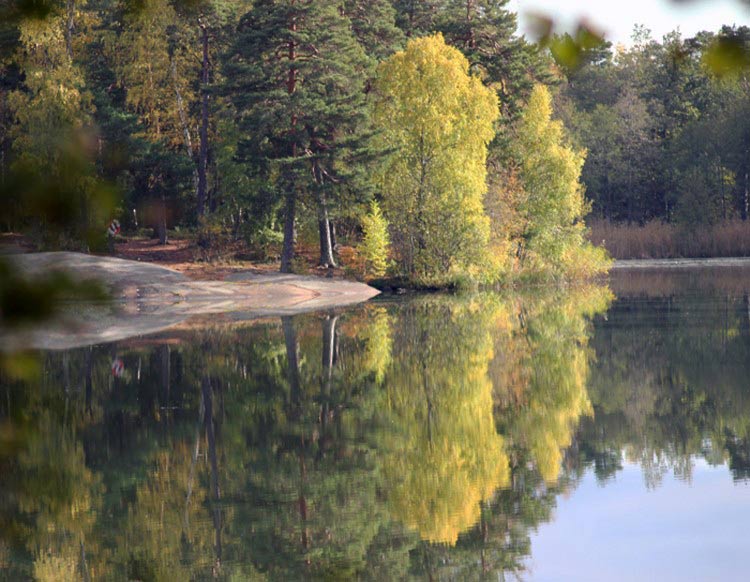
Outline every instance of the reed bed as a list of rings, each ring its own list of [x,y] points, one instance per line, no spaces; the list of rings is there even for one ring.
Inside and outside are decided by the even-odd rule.
[[[750,222],[737,219],[711,225],[696,227],[683,226],[654,221],[641,225],[618,224],[600,220],[590,221],[590,240],[596,245],[604,246],[613,258],[618,259],[704,258],[715,257],[743,257],[750,256]]]

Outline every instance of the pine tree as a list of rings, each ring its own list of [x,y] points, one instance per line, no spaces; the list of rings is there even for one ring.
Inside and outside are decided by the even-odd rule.
[[[226,67],[232,98],[239,112],[241,128],[246,135],[239,152],[254,170],[264,176],[285,199],[284,236],[281,271],[290,272],[294,250],[295,223],[298,202],[303,195],[313,197],[317,211],[321,243],[321,265],[334,265],[328,199],[345,178],[349,159],[360,146],[366,119],[364,84],[369,61],[353,34],[350,21],[340,10],[340,3],[330,0],[303,2],[296,0],[259,0],[241,20],[235,45]]]
[[[439,14],[445,7],[445,0],[391,0],[396,11],[396,23],[404,32],[407,37],[411,38],[415,38],[429,34],[435,31],[435,20]]]
[[[404,34],[396,25],[396,12],[389,0],[344,0],[344,11],[351,21],[353,31],[357,39],[368,54],[379,61],[389,56],[396,50],[402,48],[404,40]]]
[[[174,4],[178,18],[175,28],[185,38],[184,43],[186,47],[201,64],[196,79],[187,79],[198,85],[195,102],[191,108],[189,103],[187,109],[199,110],[199,117],[197,134],[198,140],[197,152],[194,156],[196,163],[196,212],[199,219],[217,206],[217,200],[212,197],[209,187],[209,161],[212,156],[212,143],[218,136],[212,135],[217,109],[215,101],[216,93],[213,89],[220,77],[220,73],[215,65],[216,57],[221,50],[227,48],[227,32],[235,26],[239,16],[249,8],[248,0],[191,0]],[[181,111],[186,140],[189,141],[187,122],[187,113]]]
[[[119,83],[125,91],[125,101],[128,108],[140,116],[142,130],[134,134],[145,141],[145,152],[138,172],[143,192],[148,193],[148,205],[152,210],[150,219],[162,244],[167,243],[167,224],[168,206],[175,206],[177,201],[191,187],[183,183],[183,172],[191,177],[193,194],[199,199],[199,178],[195,142],[195,121],[189,107],[196,99],[193,80],[198,78],[197,60],[191,50],[189,34],[171,3],[166,0],[145,0],[137,9],[124,12],[124,27],[111,54]]]
[[[535,82],[549,83],[553,81],[547,58],[536,47],[517,34],[517,15],[508,10],[509,0],[393,0],[397,24],[409,38],[441,32],[448,44],[460,50],[469,60],[472,73],[477,75],[498,92],[504,120],[510,121],[518,116]]]
[[[535,81],[547,83],[552,81],[548,65],[536,46],[530,44],[522,37],[517,35],[517,15],[506,8],[510,0],[445,0],[434,25],[436,31],[442,32],[447,43],[461,50],[470,62],[472,73],[477,75],[498,92],[504,120],[514,119],[521,111],[522,105],[529,95]]]

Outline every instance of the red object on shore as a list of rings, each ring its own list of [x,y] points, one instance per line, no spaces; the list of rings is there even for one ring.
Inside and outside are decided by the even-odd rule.
[[[110,223],[107,230],[107,234],[111,237],[116,235],[119,234],[121,229],[119,221],[115,219],[113,219]]]
[[[121,359],[117,358],[113,360],[111,367],[112,375],[117,378],[121,377],[124,372],[124,363]]]

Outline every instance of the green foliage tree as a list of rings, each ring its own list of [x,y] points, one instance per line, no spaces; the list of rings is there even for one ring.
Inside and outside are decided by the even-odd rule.
[[[486,251],[489,238],[489,221],[484,213],[483,198],[486,191],[486,166],[487,146],[494,136],[494,124],[498,116],[497,100],[493,91],[483,86],[480,79],[469,74],[469,64],[459,51],[446,45],[441,34],[410,41],[405,49],[381,64],[376,85],[375,121],[380,131],[379,137],[384,148],[393,152],[383,161],[378,174],[378,183],[382,189],[385,215],[392,227],[392,239],[399,269],[410,277],[427,280],[441,274],[467,273],[476,275],[487,263]]]
[[[589,152],[581,174],[595,214],[611,221],[643,222],[656,219],[683,223],[697,202],[705,208],[694,216],[717,220],[746,215],[744,176],[747,160],[745,112],[747,69],[743,62],[749,36],[746,27],[723,27],[718,33],[702,32],[691,38],[683,38],[677,31],[666,35],[661,42],[654,40],[646,29],[636,28],[631,47],[621,47],[613,54],[606,51],[566,74],[567,80],[558,99],[558,113],[572,131],[578,144]],[[701,174],[699,182],[705,185],[703,202],[698,202],[694,185],[686,176],[696,171]],[[688,231],[701,227],[691,218]]]
[[[340,10],[337,2],[329,1],[309,3],[265,0],[257,3],[241,20],[237,40],[226,68],[233,99],[240,115],[240,124],[246,136],[241,145],[241,154],[285,198],[284,239],[281,270],[288,273],[292,267],[298,201],[304,196],[311,197],[316,208],[321,242],[321,264],[335,265],[329,221],[329,200],[339,183],[345,179],[348,161],[361,146],[366,119],[364,84],[369,60],[353,34],[350,21]]]
[[[750,347],[750,322],[747,315],[748,297],[736,290],[745,286],[742,277],[727,272],[714,277],[696,279],[687,292],[685,275],[662,276],[648,275],[633,285],[625,285],[611,309],[608,321],[597,320],[591,346],[597,353],[597,360],[592,365],[588,391],[595,415],[582,424],[579,435],[585,462],[592,464],[602,483],[622,469],[622,451],[627,451],[626,460],[641,466],[647,487],[657,487],[665,475],[673,473],[690,480],[697,456],[714,465],[728,464],[734,479],[747,479],[748,412],[750,401],[743,387],[749,361],[745,355]],[[706,304],[707,293],[714,298],[706,315],[715,324],[707,327],[695,325],[695,309]],[[656,326],[653,320],[654,310],[665,310],[663,320]],[[649,293],[649,308],[643,304],[643,292]]]
[[[163,0],[149,0],[136,10],[127,10],[124,14],[124,26],[109,51],[118,81],[125,93],[125,105],[140,117],[140,126],[134,135],[144,141],[139,175],[134,176],[138,183],[135,202],[158,234],[162,243],[166,243],[168,215],[173,214],[170,222],[175,223],[178,206],[188,207],[181,199],[187,198],[186,191],[192,190],[192,197],[199,198],[199,174],[194,116],[189,105],[196,101],[196,91],[193,80],[199,76],[194,53],[188,39],[188,30],[172,4]]]
[[[18,44],[15,55],[15,62],[22,77],[14,88],[5,94],[7,111],[13,121],[9,134],[13,138],[10,169],[2,183],[3,198],[9,197],[9,211],[15,208],[18,214],[16,225],[30,227],[44,246],[96,247],[104,242],[104,233],[114,200],[110,193],[98,179],[89,151],[94,137],[91,125],[91,96],[85,87],[85,78],[77,60],[77,54],[81,47],[80,39],[74,35],[72,28],[81,7],[71,3],[67,13],[55,13],[46,19],[24,18],[17,23]]]
[[[351,22],[352,29],[358,41],[367,53],[379,61],[389,56],[396,50],[401,48],[404,41],[404,35],[401,29],[396,26],[396,12],[390,0],[345,0],[344,9]]]
[[[444,6],[442,0],[391,0],[396,12],[396,23],[399,27],[409,39],[425,36],[435,31],[435,21]]]
[[[606,291],[524,297],[487,293],[459,296],[433,296],[370,305],[340,314],[317,314],[243,326],[213,326],[181,332],[179,344],[170,336],[46,354],[37,380],[23,382],[0,375],[0,483],[9,494],[0,499],[0,557],[13,578],[49,575],[167,580],[175,577],[245,579],[331,578],[394,579],[423,576],[468,578],[522,569],[532,529],[549,518],[556,497],[567,485],[553,479],[586,400],[589,316],[603,307]],[[124,372],[112,373],[113,358],[122,362]],[[534,373],[539,360],[550,373]]]

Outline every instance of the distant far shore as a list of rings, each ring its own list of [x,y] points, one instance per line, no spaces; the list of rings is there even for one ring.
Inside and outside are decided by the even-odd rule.
[[[611,268],[613,270],[644,269],[677,269],[700,268],[722,268],[726,267],[737,268],[750,268],[750,257],[715,257],[713,258],[682,258],[676,259],[672,258],[660,259],[624,259],[616,260]]]

